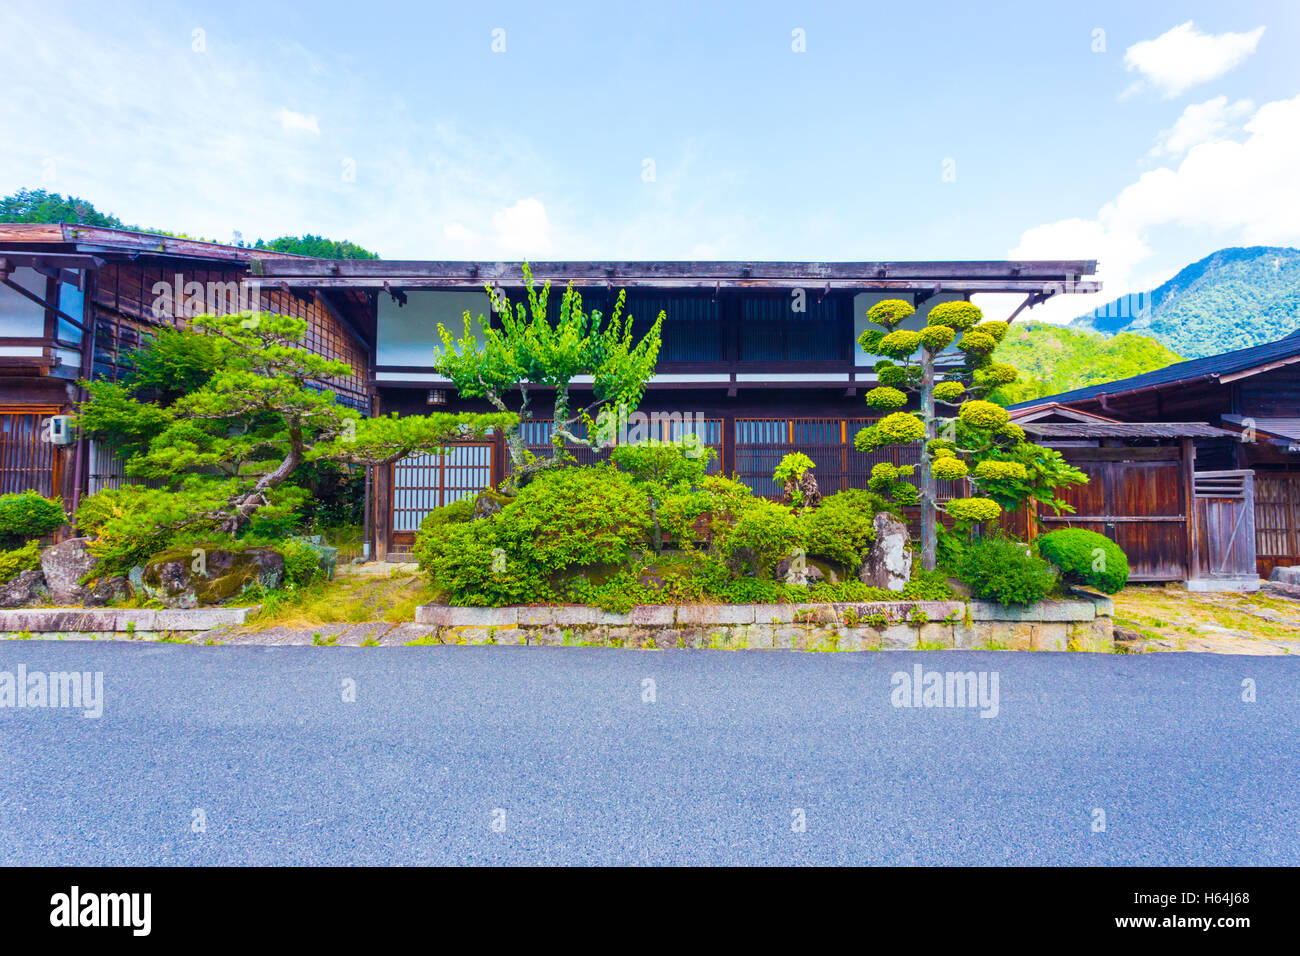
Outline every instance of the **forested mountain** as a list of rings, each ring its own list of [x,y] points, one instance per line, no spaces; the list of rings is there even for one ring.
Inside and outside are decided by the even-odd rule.
[[[1107,336],[1090,330],[1028,321],[1014,323],[994,353],[995,360],[1015,365],[1020,371],[1019,381],[997,390],[993,398],[1005,404],[1025,401],[1089,385],[1103,383],[1158,369],[1181,360],[1180,356],[1153,338],[1130,332]]]
[[[1123,297],[1074,320],[1070,326],[1111,334],[1123,331],[1139,332],[1159,340],[1186,358],[1202,357],[1275,341],[1300,327],[1300,249],[1258,246],[1226,248],[1190,265],[1148,294]]]
[[[23,188],[11,195],[0,198],[0,222],[27,223],[71,223],[140,231],[178,238],[206,239],[200,236],[124,224],[117,216],[100,213],[89,201],[44,190]],[[378,255],[350,242],[330,240],[320,236],[308,234],[303,236],[285,236],[268,241],[260,239],[250,244],[240,241],[233,244],[250,248],[335,259],[379,259]]]

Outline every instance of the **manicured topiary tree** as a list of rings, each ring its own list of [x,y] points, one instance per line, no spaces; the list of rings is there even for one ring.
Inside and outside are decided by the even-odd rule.
[[[899,327],[916,311],[906,300],[889,299],[870,307],[866,317],[876,326],[858,337],[865,353],[884,356],[875,365],[879,385],[866,394],[866,404],[887,414],[854,436],[857,449],[871,452],[883,446],[921,444],[920,466],[881,464],[874,467],[869,487],[902,504],[921,504],[923,567],[932,571],[936,562],[938,519],[937,481],[968,479],[980,495],[951,499],[943,508],[959,529],[996,519],[1004,509],[1032,497],[1060,506],[1051,489],[1087,478],[1064,464],[1055,452],[1025,443],[1025,432],[1009,419],[1008,411],[984,398],[991,390],[1016,380],[1016,368],[992,361],[992,353],[1007,330],[1007,322],[985,321],[981,309],[966,301],[941,303],[930,310],[925,327],[917,332]],[[939,368],[935,359],[950,346],[956,349],[960,361]],[[903,480],[917,474],[919,488]],[[905,410],[916,396],[917,411]]]
[[[1088,585],[1106,593],[1116,593],[1126,585],[1129,575],[1129,567],[1126,555],[1120,547],[1104,535],[1082,528],[1063,528],[1044,535],[1036,541],[1039,554],[1061,570],[1063,580],[1068,583]]]

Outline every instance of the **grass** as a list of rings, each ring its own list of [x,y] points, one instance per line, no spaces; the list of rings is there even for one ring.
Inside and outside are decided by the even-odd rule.
[[[1203,639],[1253,641],[1263,639],[1300,641],[1300,603],[1262,592],[1250,593],[1194,593],[1177,586],[1132,585],[1115,596],[1115,625],[1138,633],[1145,638],[1170,642],[1176,647],[1185,648],[1190,640]]]
[[[307,628],[323,624],[356,623],[379,620],[396,623],[413,620],[416,606],[436,600],[438,593],[418,574],[365,575],[349,574],[341,568],[333,582],[319,579],[309,585],[289,591],[276,591],[248,599],[247,603],[260,603],[264,607],[252,626],[259,631],[274,627]]]

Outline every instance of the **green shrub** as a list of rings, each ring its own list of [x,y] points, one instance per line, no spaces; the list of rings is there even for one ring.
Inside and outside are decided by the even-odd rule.
[[[421,568],[427,570],[426,563],[434,558],[434,539],[441,535],[449,525],[461,524],[470,520],[474,507],[475,497],[461,498],[443,507],[432,509],[422,520],[416,535],[412,551]]]
[[[1126,584],[1130,575],[1126,554],[1112,540],[1096,532],[1077,528],[1064,528],[1044,534],[1036,541],[1039,554],[1061,570],[1063,579],[1069,583],[1088,585],[1109,594],[1118,593]]]
[[[475,521],[464,520],[473,504],[454,503],[427,516],[417,537],[415,552],[420,565],[436,587],[446,592],[453,603],[474,607],[551,600],[555,597],[546,577],[562,571],[598,565],[618,565],[627,562],[635,546],[646,539],[650,523],[647,497],[631,476],[608,464],[562,469],[540,473],[495,515]]]
[[[889,504],[878,494],[861,490],[849,490],[826,496],[817,508],[800,516],[804,546],[808,554],[824,558],[852,570],[861,565],[875,539],[874,519],[876,514],[890,510]]]
[[[38,540],[34,539],[19,548],[0,551],[0,584],[6,583],[22,571],[40,568],[40,545]]]
[[[308,585],[320,571],[320,553],[307,542],[296,540],[287,540],[278,545],[277,549],[284,559],[285,571],[284,569],[285,583],[290,587],[295,588]]]
[[[520,491],[516,499],[494,517],[502,544],[510,554],[545,573],[595,564],[619,564],[626,561],[634,545],[646,541],[650,525],[649,506],[645,495],[629,475],[608,464],[567,468],[540,473]]]
[[[60,499],[48,499],[33,491],[0,495],[0,548],[17,548],[26,540],[43,538],[67,522]]]
[[[704,535],[711,540],[724,534],[727,527],[757,499],[749,487],[738,481],[719,475],[702,477],[698,488],[678,491],[668,495],[659,507],[658,514],[661,526],[670,539],[684,549],[690,548],[696,540],[696,523],[703,516],[709,516],[709,524]]]
[[[718,542],[720,551],[733,567],[742,567],[761,577],[769,577],[776,562],[790,554],[791,550],[801,542],[800,525],[788,508],[756,497],[742,512],[733,524],[722,532]]]
[[[464,606],[495,606],[553,600],[555,595],[536,568],[507,552],[500,539],[500,514],[479,521],[445,524],[440,533],[427,535],[419,555],[420,567],[429,577],[434,586],[445,593],[451,603]]]
[[[104,490],[82,500],[73,521],[81,534],[93,538],[87,548],[99,561],[98,574],[121,573],[182,542],[197,542],[205,546],[214,539],[234,541],[233,537],[218,532],[216,515],[236,489],[237,480],[193,475],[177,487],[156,489],[133,485]],[[272,545],[287,536],[296,522],[296,509],[305,493],[304,489],[282,486],[271,491],[268,504],[260,508],[238,539],[248,544],[255,542]]]
[[[971,542],[967,547],[958,570],[958,577],[968,584],[976,597],[1006,605],[1028,605],[1040,600],[1052,590],[1056,583],[1056,573],[1048,562],[1030,553],[1027,546],[1003,537],[990,537]]]
[[[601,583],[584,582],[575,588],[572,597],[579,603],[615,613],[626,613],[633,607],[639,604],[655,603],[657,594],[641,584],[636,573],[630,569],[623,569]]]
[[[810,473],[816,464],[805,454],[796,452],[784,456],[774,471],[773,476],[774,482],[783,489],[783,500],[792,507],[798,510],[815,504],[821,499],[815,478]]]
[[[670,487],[684,483],[692,487],[700,482],[709,463],[715,455],[714,449],[704,445],[693,435],[688,435],[678,442],[647,441],[634,444],[623,444],[613,448],[610,460],[620,469],[632,475],[636,480]]]

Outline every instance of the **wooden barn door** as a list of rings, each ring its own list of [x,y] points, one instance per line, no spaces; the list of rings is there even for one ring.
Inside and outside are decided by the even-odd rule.
[[[1081,527],[1104,534],[1121,547],[1129,559],[1131,581],[1187,580],[1193,569],[1189,567],[1188,490],[1182,453],[1179,447],[1097,448],[1059,448],[1070,463],[1089,475],[1089,483],[1067,489],[1062,497],[1077,510],[1072,514],[1041,516],[1047,532],[1062,527]]]

